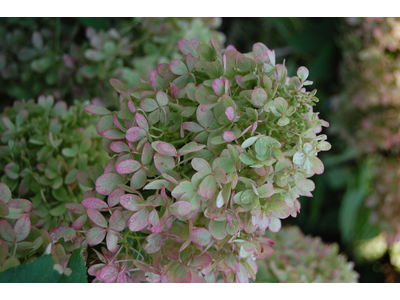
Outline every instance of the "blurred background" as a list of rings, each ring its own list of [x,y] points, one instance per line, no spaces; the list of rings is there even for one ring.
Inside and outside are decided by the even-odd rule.
[[[290,76],[295,75],[298,67],[305,66],[310,70],[311,89],[317,89],[320,101],[315,110],[321,112],[320,117],[331,124],[325,132],[333,149],[320,155],[326,170],[322,175],[313,177],[316,187],[313,198],[301,198],[301,212],[298,217],[284,220],[283,225],[297,225],[305,235],[319,236],[324,243],[336,243],[337,251],[355,263],[354,269],[360,274],[359,282],[400,282],[400,191],[399,187],[400,115],[400,18],[0,18],[0,111],[18,99],[37,99],[39,95],[50,94],[71,104],[75,100],[90,100],[94,103],[111,107],[118,105],[118,99],[108,80],[115,76],[131,87],[142,78],[147,81],[147,74],[159,64],[179,57],[176,44],[180,38],[195,38],[206,43],[210,36],[234,46],[243,53],[250,52],[254,43],[261,42],[276,51],[278,64],[285,60]],[[300,232],[291,232],[292,240]]]

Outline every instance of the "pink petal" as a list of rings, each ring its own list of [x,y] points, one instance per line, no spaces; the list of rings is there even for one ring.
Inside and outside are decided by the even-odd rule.
[[[129,128],[126,133],[126,139],[130,142],[135,142],[139,141],[145,137],[146,137],[147,133],[146,132],[143,128],[137,127],[131,127],[133,128]]]
[[[139,231],[143,229],[148,225],[148,221],[149,211],[147,208],[143,208],[143,209],[137,212],[131,216],[128,222],[129,224],[129,229],[132,231]]]
[[[223,134],[223,139],[227,142],[231,142],[237,139],[237,136],[231,131],[225,131]]]
[[[108,205],[103,200],[96,198],[88,198],[84,200],[83,199],[82,204],[83,206],[89,209],[102,210],[108,209]]]
[[[105,228],[96,227],[92,227],[86,234],[86,240],[87,244],[92,245],[96,245],[102,242],[103,241],[107,231]]]
[[[234,107],[230,106],[231,107],[226,108],[225,113],[227,117],[230,121],[233,121],[234,117],[235,110],[234,112]]]

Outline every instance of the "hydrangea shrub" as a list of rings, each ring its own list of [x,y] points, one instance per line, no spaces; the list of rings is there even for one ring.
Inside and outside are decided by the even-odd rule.
[[[343,52],[343,62],[341,68],[341,79],[343,86],[342,92],[333,100],[335,117],[339,120],[332,129],[339,134],[346,142],[357,150],[359,159],[370,159],[375,162],[371,169],[373,176],[371,189],[365,192],[365,204],[361,209],[369,208],[370,212],[369,222],[378,226],[380,232],[386,232],[387,241],[391,244],[400,240],[400,224],[397,212],[400,205],[397,180],[399,172],[398,157],[400,148],[399,113],[398,109],[400,92],[400,58],[399,54],[400,44],[400,37],[399,33],[400,23],[400,18],[347,18],[343,30],[342,48]]]
[[[266,235],[275,241],[274,251],[268,259],[257,260],[259,272],[258,271],[257,282],[296,282],[309,283],[313,282],[338,283],[343,283],[358,282],[359,274],[353,270],[354,266],[354,262],[348,262],[345,256],[339,253],[339,248],[337,244],[324,244],[319,237],[314,238],[310,236],[305,236],[298,227],[284,227],[279,233],[275,234],[270,233]]]
[[[88,273],[98,282],[215,282],[218,278],[228,282],[245,282],[256,278],[257,268],[256,260],[271,255],[273,241],[264,236],[267,229],[275,233],[281,229],[281,219],[297,215],[300,209],[299,196],[311,196],[314,185],[309,177],[323,172],[324,166],[318,156],[319,151],[329,150],[330,146],[321,130],[329,124],[319,118],[313,107],[317,101],[316,90],[308,92],[305,87],[310,84],[307,67],[299,67],[297,75],[289,78],[285,64],[276,63],[274,51],[260,43],[254,44],[252,53],[242,54],[231,45],[224,49],[216,38],[204,45],[195,39],[181,39],[178,43],[182,58],[158,65],[148,76],[148,81],[143,81],[128,89],[119,79],[111,79],[110,83],[120,95],[120,108],[114,112],[97,105],[89,105],[85,107],[88,112],[100,116],[97,127],[103,137],[102,148],[112,157],[101,175],[94,180],[88,176],[77,179],[81,184],[94,189],[85,193],[82,203],[69,208],[76,218],[73,228],[85,232],[87,245],[100,249],[95,245],[105,244],[98,256],[102,263],[91,266]]]
[[[46,97],[41,95],[37,101],[32,100],[26,101],[15,101],[13,107],[6,108],[0,116],[0,173],[1,181],[6,184],[15,195],[32,200],[32,212],[36,215],[37,226],[51,230],[60,225],[70,225],[66,203],[80,203],[86,187],[80,186],[76,178],[80,176],[81,172],[101,173],[106,162],[107,154],[101,151],[101,138],[96,131],[96,121],[94,117],[86,113],[84,106],[91,102],[77,102],[68,108],[67,104],[63,101],[55,101],[52,95]],[[14,212],[14,217],[20,217],[21,213]]]

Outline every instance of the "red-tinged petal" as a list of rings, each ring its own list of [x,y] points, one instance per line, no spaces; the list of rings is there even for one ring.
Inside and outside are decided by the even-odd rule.
[[[164,77],[165,74],[169,68],[169,65],[166,63],[161,63],[163,64],[159,64],[156,68],[157,73],[161,76]]]
[[[119,235],[115,232],[113,230],[109,230],[106,237],[106,242],[107,248],[111,253],[115,253],[119,248],[118,244]]]
[[[213,172],[215,176],[218,181],[219,182],[225,184],[228,182],[227,176],[223,169],[219,166],[218,166],[214,168]]]
[[[6,203],[8,203],[11,198],[11,192],[7,185],[1,182],[0,183],[0,199],[2,200]]]
[[[174,282],[177,283],[190,283],[192,278],[192,276],[190,270],[186,265],[181,264],[179,265],[178,265],[174,271]]]
[[[324,166],[321,160],[317,157],[309,157],[312,163],[312,171],[316,174],[322,174],[324,171]]]
[[[227,142],[231,142],[237,139],[237,136],[231,131],[225,131],[223,134],[223,139]]]
[[[102,135],[106,138],[108,139],[115,140],[120,140],[125,138],[125,133],[118,129],[107,129],[109,130],[105,130]]]
[[[148,224],[148,219],[147,221],[150,212],[149,211],[147,208],[143,208],[143,209],[137,212],[133,215],[130,218],[128,222],[129,224],[129,229],[132,231],[139,231],[145,228]]]
[[[265,90],[261,88],[257,88],[255,89],[254,89],[251,95],[251,99],[253,103],[256,107],[262,107],[267,102],[268,96]]]
[[[125,219],[124,219],[121,211],[119,210],[115,210],[111,216],[109,220],[109,228],[115,231],[119,232],[125,229],[126,225],[126,223]]]
[[[192,274],[191,283],[206,283],[205,279],[202,277],[201,273],[197,274],[195,270],[192,269],[194,268],[190,268],[191,276]]]
[[[137,211],[141,210],[141,207],[137,207],[137,205],[143,204],[145,203],[139,196],[130,194],[126,194],[120,197],[120,204],[125,208],[130,211]]]
[[[148,229],[154,233],[159,233],[162,225],[159,218],[158,212],[154,209],[153,209],[149,215],[148,218]]]
[[[281,223],[280,219],[273,216],[270,217],[270,222],[269,226],[268,226],[271,232],[278,232],[281,228]]]
[[[266,46],[262,43],[256,43],[253,45],[253,49],[252,49],[255,56],[256,56],[262,53],[267,52],[268,48],[267,46]]]
[[[226,223],[225,221],[217,221],[211,220],[208,226],[208,228],[211,234],[215,239],[220,240],[224,239],[227,236]]]
[[[86,240],[87,244],[92,245],[96,245],[102,242],[103,241],[107,231],[105,228],[96,227],[92,227],[86,234]]]
[[[174,205],[169,206],[169,210],[171,214],[177,217],[182,217],[188,215],[191,211],[192,208],[190,203],[185,201],[179,201],[173,204]]]
[[[111,113],[111,111],[110,111],[104,107],[96,105],[86,105],[84,108],[88,113],[96,115],[107,115]]]
[[[209,244],[211,240],[212,237],[210,233],[207,229],[200,227],[196,228],[194,228],[192,232],[192,241],[197,244],[201,246],[205,246]]]
[[[140,103],[140,107],[146,112],[151,112],[157,109],[158,107],[158,106],[157,102],[153,99],[149,98],[144,98]]]
[[[218,78],[213,81],[212,87],[216,95],[220,97],[221,96],[224,94],[225,89],[224,80],[219,78]]]
[[[239,283],[249,283],[249,275],[245,267],[242,263],[239,263],[239,266],[240,270],[236,275],[236,282]]]
[[[191,266],[195,267],[196,268],[205,268],[211,265],[212,263],[212,259],[209,255],[205,254],[202,255],[198,256],[197,256],[194,258],[191,264]]]
[[[119,273],[119,274],[117,278],[117,283],[127,283],[127,277],[125,273],[126,272],[123,272]]]
[[[127,90],[125,86],[120,80],[113,78],[112,77],[109,81],[110,83],[117,92],[125,92]]]
[[[149,125],[147,120],[142,114],[138,113],[135,116],[135,121],[138,126],[143,129],[144,129],[147,133],[149,129]]]
[[[147,175],[144,169],[140,169],[131,177],[130,186],[132,188],[136,190],[138,190],[142,188],[147,182]]]
[[[231,271],[235,273],[239,273],[240,271],[239,261],[232,255],[227,255],[226,257],[225,255],[224,261],[226,265]]]
[[[129,146],[124,142],[120,141],[115,141],[110,144],[111,151],[112,150],[116,153],[127,152],[131,151],[130,150]]]
[[[96,127],[98,135],[103,135],[103,133],[107,130],[111,129],[113,126],[113,116],[111,115],[105,115],[101,117],[97,123],[97,127]]]
[[[177,156],[177,151],[174,146],[168,143],[164,142],[159,142],[158,144],[157,142],[156,148],[159,153],[168,156]]]
[[[182,54],[186,55],[190,53],[191,54],[195,57],[198,57],[198,55],[193,43],[192,43],[185,39],[182,39],[178,41],[178,47]]]
[[[173,60],[169,65],[171,72],[177,75],[185,75],[189,72],[188,69],[184,63],[180,60]]]
[[[21,216],[16,222],[14,226],[14,230],[15,236],[17,242],[23,241],[29,234],[31,229],[31,222],[29,218],[29,216],[25,215],[23,216]]]
[[[0,240],[0,266],[3,265],[4,261],[6,261],[8,255],[8,251],[9,251],[7,243],[2,240]]]
[[[164,155],[157,153],[154,156],[154,163],[157,170],[161,173],[166,173],[174,169],[175,165],[175,160],[173,157]]]
[[[146,238],[147,244],[144,245],[143,248],[146,252],[147,253],[152,254],[150,253],[154,253],[160,250],[163,244],[163,242],[162,235],[158,233],[152,233]]]
[[[86,212],[86,208],[81,204],[77,203],[69,203],[65,204],[65,207],[73,213],[82,214],[84,214]]]
[[[169,102],[168,95],[163,92],[158,92],[156,95],[156,100],[160,107],[161,106],[166,106]]]
[[[103,267],[100,272],[100,276],[99,274],[100,279],[107,283],[114,283],[117,278],[119,273],[118,272],[118,268],[112,265],[108,265],[108,266]]]
[[[149,75],[149,80],[152,86],[153,90],[157,91],[158,90],[162,90],[163,88],[164,81],[162,77],[158,75],[157,70],[152,70]]]
[[[179,94],[179,87],[175,84],[171,82],[170,84],[171,88],[171,93],[173,98],[176,99],[178,98]]]
[[[256,257],[262,259],[260,258],[265,258],[269,256],[273,253],[274,249],[268,245],[262,244],[261,245],[261,249],[262,249],[260,253],[257,255],[256,256]]]
[[[186,59],[186,63],[188,68],[190,72],[194,69],[196,61],[193,55],[189,53],[188,55],[187,53]]]
[[[1,218],[5,218],[8,214],[9,216],[9,209],[7,205],[4,201],[0,199],[0,216]]]
[[[138,170],[141,166],[141,165],[138,161],[131,159],[127,159],[129,160],[125,160],[116,165],[116,171],[120,174],[129,174],[134,172]]]
[[[154,155],[154,153],[153,148],[152,148],[150,143],[148,142],[146,142],[143,147],[141,159],[141,163],[144,165],[146,165],[150,164]]]
[[[108,204],[102,200],[98,198],[87,198],[82,201],[82,205],[87,208],[89,209],[102,210],[108,209]]]
[[[133,127],[129,129],[128,129],[126,133],[126,139],[130,142],[135,142],[139,141],[145,137],[146,137],[147,133],[146,132],[143,128],[139,127]]]
[[[122,189],[115,189],[108,197],[108,205],[109,207],[113,207],[119,203],[119,201],[120,197],[124,195],[125,193],[126,192]]]
[[[128,106],[129,110],[133,113],[135,113],[137,110],[132,100],[128,101]]]
[[[62,225],[60,225],[52,230],[49,235],[52,240],[53,243],[56,243],[60,238],[64,238],[65,241],[72,240],[76,235],[76,233],[74,229],[73,228]]]
[[[92,221],[97,225],[104,228],[107,228],[107,222],[103,215],[98,211],[93,209],[87,209],[87,214]]]
[[[96,191],[100,194],[104,195],[108,195],[116,188],[118,184],[124,184],[125,182],[125,178],[120,175],[116,173],[108,173],[101,175],[96,181]]]
[[[0,235],[5,241],[10,242],[14,242],[15,240],[14,230],[8,221],[4,219],[0,220]]]
[[[9,204],[10,206],[8,207],[12,208],[10,207],[18,208],[25,212],[30,212],[32,208],[32,202],[28,200],[24,199],[12,199]],[[16,207],[15,207],[11,205],[10,204],[16,204]]]
[[[207,110],[203,111],[202,108],[205,106],[202,104],[200,104],[196,111],[196,117],[200,125],[204,127],[204,128],[208,128],[212,123],[214,119],[214,116],[212,110]]]
[[[235,114],[234,116],[235,110],[234,112],[234,107],[230,106],[231,107],[226,108],[225,113],[227,117],[230,121],[233,121]]]
[[[82,228],[86,222],[87,220],[87,215],[86,214],[79,217],[75,220],[71,226],[73,228],[76,230],[78,230]]]
[[[209,164],[205,159],[195,157],[191,162],[192,167],[197,171],[205,174],[209,174],[212,172],[211,168]]]
[[[205,129],[198,124],[194,122],[185,122],[181,125],[183,129],[188,131],[193,132],[195,133],[200,132],[204,130]]]
[[[213,175],[207,175],[201,183],[198,189],[198,194],[202,197],[207,200],[213,198],[217,190],[217,184],[215,179]]]

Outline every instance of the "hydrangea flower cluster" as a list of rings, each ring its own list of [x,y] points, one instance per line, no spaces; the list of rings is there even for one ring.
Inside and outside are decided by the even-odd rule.
[[[354,262],[348,262],[345,256],[339,254],[339,248],[337,244],[324,244],[319,237],[305,236],[298,227],[285,227],[277,234],[266,234],[275,241],[274,252],[268,259],[258,260],[258,266],[259,270],[257,278],[257,282],[301,282],[305,283],[318,282],[332,282],[341,283],[358,282],[359,274],[353,270]]]
[[[3,93],[18,99],[37,97],[42,94],[51,94],[58,100],[63,99],[70,103],[75,99],[95,99],[107,104],[118,103],[115,97],[115,93],[107,81],[112,77],[117,77],[131,86],[139,81],[139,77],[145,76],[159,63],[173,59],[176,54],[175,46],[180,37],[195,38],[206,42],[209,36],[217,38],[223,42],[225,37],[214,29],[220,25],[220,18],[140,18],[120,19],[116,22],[115,27],[106,31],[97,31],[90,27],[86,28],[86,40],[78,45],[76,35],[79,30],[85,30],[77,25],[73,26],[56,18],[42,18],[38,19],[26,18],[18,19],[6,18],[0,29],[0,84]]]
[[[53,96],[40,96],[37,102],[32,99],[28,101],[15,101],[13,107],[6,108],[0,117],[0,171],[1,181],[9,187],[14,194],[32,200],[31,210],[37,217],[36,226],[50,230],[60,225],[70,225],[66,203],[80,203],[85,188],[80,187],[76,177],[82,172],[89,172],[90,166],[100,174],[107,160],[107,155],[101,149],[101,138],[96,131],[96,121],[94,117],[86,113],[83,107],[91,102],[77,102],[72,106],[68,108],[64,101],[55,102]]]
[[[399,168],[398,157],[400,146],[400,115],[398,110],[400,95],[400,56],[398,51],[400,47],[400,18],[347,18],[347,25],[343,28],[344,36],[342,43],[344,61],[341,68],[343,87],[343,91],[334,99],[335,117],[339,120],[332,129],[339,133],[347,142],[358,150],[360,157],[365,158],[367,154],[375,162],[373,168],[373,185],[364,205],[370,208],[370,221],[378,226],[381,231],[385,231],[389,244],[400,240],[400,222],[398,215],[400,204],[397,181]],[[347,100],[351,98],[351,103]]]
[[[0,182],[0,273],[24,263],[32,261],[42,254],[51,254],[54,261],[54,270],[61,274],[71,275],[71,269],[67,267],[72,251],[80,247],[82,242],[85,240],[83,234],[77,232],[72,228],[61,225],[49,231],[42,227],[39,221],[40,217],[34,211],[32,202],[25,199],[13,199],[11,191],[6,184]]]
[[[333,104],[339,121],[334,129],[338,132],[351,144],[357,147],[360,152],[365,153],[384,151],[391,151],[398,153],[400,149],[400,126],[398,108],[400,101],[400,56],[397,52],[400,48],[400,18],[348,18],[344,36],[342,41],[343,59],[341,70],[341,74],[343,85],[343,91],[334,99]],[[351,98],[351,103],[347,100]]]
[[[326,135],[319,134],[327,122],[319,118],[313,107],[318,100],[315,96],[316,90],[307,93],[305,86],[309,85],[308,71],[304,66],[298,69],[297,76],[289,77],[285,65],[276,63],[275,52],[260,43],[254,44],[252,53],[242,54],[230,45],[225,50],[216,39],[210,39],[209,44],[201,44],[197,39],[182,39],[177,43],[183,58],[160,64],[150,72],[147,82],[143,80],[128,90],[120,80],[111,78],[110,82],[120,96],[120,109],[116,113],[97,105],[86,105],[87,112],[100,116],[97,127],[103,138],[102,147],[112,157],[102,174],[94,180],[88,176],[78,177],[79,183],[95,190],[86,192],[82,204],[67,205],[75,219],[73,227],[86,233],[86,242],[95,248],[104,241],[107,247],[97,254],[102,263],[91,266],[88,272],[101,282],[214,282],[219,278],[227,282],[248,282],[250,278],[255,279],[257,271],[256,259],[266,258],[273,252],[271,239],[264,237],[266,230],[277,232],[281,227],[281,219],[297,215],[300,209],[299,195],[310,196],[314,186],[309,177],[324,172],[323,164],[317,156],[319,152],[330,148]]]

